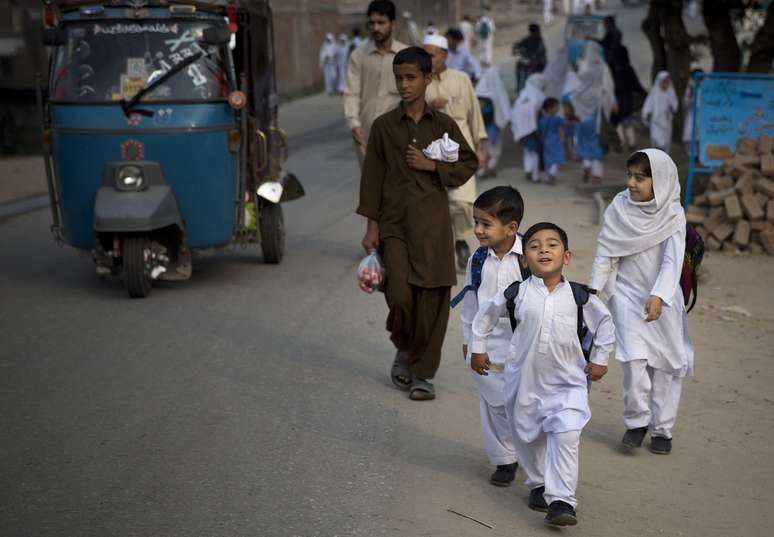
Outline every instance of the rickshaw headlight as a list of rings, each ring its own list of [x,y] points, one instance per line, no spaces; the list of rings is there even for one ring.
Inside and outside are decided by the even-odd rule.
[[[117,188],[120,190],[127,191],[140,190],[143,185],[143,175],[140,167],[132,165],[131,165],[120,168],[117,176]]]

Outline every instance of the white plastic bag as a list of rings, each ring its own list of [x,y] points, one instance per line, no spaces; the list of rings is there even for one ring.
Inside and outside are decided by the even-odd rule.
[[[358,266],[357,273],[358,284],[360,289],[370,294],[381,287],[385,279],[385,269],[381,259],[377,252],[373,251],[367,256],[362,259]]]

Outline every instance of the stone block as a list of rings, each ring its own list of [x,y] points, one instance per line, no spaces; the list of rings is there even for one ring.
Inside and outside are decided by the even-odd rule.
[[[741,247],[745,247],[749,245],[751,231],[749,222],[745,220],[741,220],[737,222],[734,232],[733,239],[733,243]]]
[[[726,217],[730,222],[736,222],[742,219],[743,214],[740,202],[738,197],[734,194],[725,197],[724,202]]]
[[[721,249],[722,243],[715,238],[714,236],[710,235],[705,242],[705,246],[707,250],[712,251],[718,251]]]
[[[774,177],[774,154],[765,154],[760,157],[760,165],[761,173],[766,176],[770,177]]]
[[[759,137],[758,142],[758,151],[761,155],[771,153],[774,151],[774,138],[764,134]]]
[[[730,237],[734,233],[735,227],[732,223],[725,221],[715,227],[712,231],[712,235],[720,241],[724,241]]]
[[[767,202],[766,209],[766,220],[770,222],[774,222],[774,199],[772,199]]]
[[[774,181],[766,178],[761,178],[754,182],[755,191],[758,193],[762,193],[770,198],[774,198]]]
[[[728,189],[734,187],[734,181],[730,176],[724,175],[714,174],[710,179],[710,184],[716,191],[720,191]]]
[[[741,203],[744,214],[748,220],[756,220],[763,219],[764,213],[756,197],[748,195],[741,198]]]
[[[737,141],[736,154],[739,155],[757,155],[758,151],[758,144],[754,139],[748,138],[741,138]]]
[[[761,245],[765,251],[769,256],[774,255],[774,230],[768,229],[764,231],[758,233],[758,240]]]

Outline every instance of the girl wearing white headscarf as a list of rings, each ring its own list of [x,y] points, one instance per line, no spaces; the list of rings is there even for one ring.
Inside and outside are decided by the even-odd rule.
[[[327,33],[324,41],[321,47],[319,55],[319,64],[320,68],[323,72],[326,92],[330,95],[335,95],[337,91],[338,68],[337,57],[337,49],[338,49],[334,35],[331,33]]]
[[[590,280],[590,287],[604,292],[609,298],[610,309],[616,326],[616,358],[622,363],[624,372],[624,421],[627,431],[622,442],[630,447],[639,447],[648,429],[651,435],[651,451],[664,454],[669,452],[680,399],[682,379],[693,373],[693,346],[687,332],[687,316],[680,281],[685,249],[686,221],[680,201],[680,187],[676,165],[666,153],[657,149],[647,149],[633,154],[628,161],[628,189],[618,194],[607,209],[598,238],[598,246]]]
[[[535,73],[528,77],[524,87],[519,94],[511,110],[511,126],[515,141],[521,141],[523,148],[523,164],[527,179],[533,182],[539,181],[540,143],[538,131],[538,116],[545,98],[544,92],[546,88],[547,80],[541,73]]]
[[[645,121],[649,122],[651,142],[653,146],[668,152],[671,143],[673,118],[678,109],[678,100],[667,71],[662,71],[658,73],[652,88],[648,94],[642,109],[642,114]]]
[[[343,94],[344,93],[348,61],[352,45],[352,44],[347,34],[343,33],[339,35],[336,51],[338,93]]]
[[[570,85],[569,92],[564,101],[569,101],[579,122],[575,130],[575,141],[576,153],[583,163],[584,177],[600,183],[604,172],[603,163],[604,153],[599,140],[599,136],[602,114],[608,119],[616,106],[615,89],[611,74],[602,56],[602,49],[597,42],[587,42],[583,55],[579,61],[577,77]]]
[[[510,120],[509,110],[510,103],[507,91],[496,66],[492,66],[485,69],[475,88],[476,95],[481,103],[482,113],[484,117],[486,131],[488,136],[486,149],[487,161],[484,175],[496,175],[496,170],[502,150],[502,137],[500,131],[506,127]],[[488,99],[486,111],[484,105],[484,101]],[[491,103],[491,110],[487,107]]]

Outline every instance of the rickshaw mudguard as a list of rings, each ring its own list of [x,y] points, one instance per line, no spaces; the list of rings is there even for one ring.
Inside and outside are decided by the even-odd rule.
[[[150,232],[173,225],[183,230],[183,221],[172,189],[168,185],[149,186],[146,190],[134,192],[123,192],[107,186],[100,187],[97,193],[94,208],[94,230],[99,233],[106,233]]]

